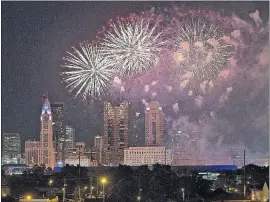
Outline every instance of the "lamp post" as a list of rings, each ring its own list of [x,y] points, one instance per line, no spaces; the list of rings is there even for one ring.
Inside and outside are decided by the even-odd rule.
[[[105,202],[105,184],[107,181],[107,179],[106,178],[102,178],[101,180],[103,191],[103,202]]]
[[[180,189],[182,190],[182,196],[184,202],[185,200],[185,189],[184,188]]]
[[[93,198],[93,191],[94,187],[92,186],[91,185],[90,192],[90,198]]]
[[[63,195],[63,202],[65,202],[65,200],[66,188],[67,184],[66,183],[66,178],[64,178],[64,182]]]
[[[50,177],[49,183],[48,181],[49,186],[52,186],[53,181]]]

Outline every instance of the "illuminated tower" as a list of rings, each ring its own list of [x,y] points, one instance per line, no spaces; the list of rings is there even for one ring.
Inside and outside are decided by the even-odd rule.
[[[57,164],[58,163],[61,162],[63,162],[64,158],[65,145],[66,135],[66,123],[65,114],[66,116],[65,110],[64,103],[58,102],[53,102],[55,103],[51,103],[52,121],[53,139],[53,143],[55,150],[56,155],[55,155]]]
[[[145,144],[148,145],[163,145],[163,134],[164,130],[163,115],[162,109],[157,101],[151,101],[145,111]]]
[[[47,96],[43,96],[43,100],[41,116],[40,118],[41,122],[40,134],[41,154],[41,162],[45,164],[46,166],[47,167],[51,167],[52,169],[55,165],[55,156],[53,144],[52,124],[52,117],[50,104]]]
[[[129,106],[128,102],[124,101],[124,102],[119,105],[121,106],[114,106],[110,103],[108,102],[104,102],[104,146],[106,153],[105,162],[108,164],[114,165],[118,165],[119,163],[123,163],[124,159],[124,148],[128,148],[128,110]]]

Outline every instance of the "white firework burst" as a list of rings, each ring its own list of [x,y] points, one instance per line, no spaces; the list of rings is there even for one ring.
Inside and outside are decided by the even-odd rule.
[[[117,70],[120,76],[127,75],[134,75],[142,72],[153,67],[156,63],[158,59],[159,54],[162,50],[162,47],[164,43],[161,39],[161,32],[157,32],[156,25],[150,28],[150,24],[142,19],[140,20],[126,23],[112,24],[112,31],[107,31],[103,40],[103,52],[108,58]]]
[[[92,98],[97,98],[104,94],[111,84],[113,80],[115,71],[113,70],[111,65],[106,58],[102,56],[98,47],[86,42],[80,44],[79,49],[73,48],[73,52],[67,52],[67,56],[62,59],[66,62],[62,67],[62,72],[60,73],[63,77],[63,80],[66,85],[66,88],[71,92],[75,92],[75,97],[81,96],[83,99]]]
[[[174,56],[174,60],[178,69],[179,69],[185,73],[191,73],[193,78],[190,82],[193,86],[195,81],[199,81],[201,82],[206,80],[211,81],[216,77],[225,66],[226,62],[232,54],[232,45],[226,44],[223,38],[223,34],[220,30],[218,26],[208,24],[202,20],[199,19],[197,20],[192,19],[190,23],[185,23],[178,26],[175,36],[174,42],[176,49]]]

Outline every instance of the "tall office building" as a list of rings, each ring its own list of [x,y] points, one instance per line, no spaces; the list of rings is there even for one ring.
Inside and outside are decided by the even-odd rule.
[[[102,148],[103,146],[103,136],[98,136],[100,135],[94,137],[94,146],[97,148]]]
[[[66,134],[65,145],[65,149],[70,148],[74,148],[75,144],[75,129],[71,126],[66,126]]]
[[[47,166],[45,167],[52,167],[52,169],[55,165],[55,155],[53,143],[52,124],[52,117],[50,104],[47,96],[43,96],[43,100],[41,116],[40,118],[41,122],[40,134],[41,152],[41,163],[43,163]]]
[[[63,162],[65,147],[64,149],[65,144],[66,134],[66,114],[65,107],[64,103],[58,102],[53,102],[55,103],[51,103],[52,121],[53,139],[53,143],[55,150],[56,156],[55,154],[57,163],[62,162]]]
[[[98,162],[98,163],[102,164],[103,163],[102,158],[104,149],[103,136],[95,136],[94,139],[94,145],[96,153],[96,158]]]
[[[147,146],[150,145],[163,145],[164,121],[163,118],[163,114],[162,109],[158,101],[151,101],[145,111],[145,143]]]
[[[128,148],[128,113],[129,103],[125,101],[118,106],[114,106],[110,103],[108,102],[104,102],[104,147],[106,152],[105,161],[104,163],[106,163],[110,165],[117,165],[124,162],[124,148]]]
[[[21,143],[20,134],[16,133],[4,133],[2,137],[2,164],[18,164],[21,152]]]
[[[28,165],[32,166],[35,165],[40,165],[42,163],[41,158],[41,145],[40,141],[31,140],[27,140],[26,142],[25,140],[25,164]]]

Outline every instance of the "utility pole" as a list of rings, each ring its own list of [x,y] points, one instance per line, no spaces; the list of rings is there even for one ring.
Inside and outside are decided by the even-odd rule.
[[[165,146],[165,165],[167,165],[166,160],[166,152],[167,148]]]
[[[80,182],[81,178],[80,180],[81,177],[80,168],[80,155],[81,155],[80,151],[81,153],[80,148],[79,146],[79,201],[81,201],[81,187]]]
[[[67,184],[66,183],[66,178],[64,178],[64,182],[63,195],[63,202],[65,202],[65,200],[66,188]]]
[[[78,201],[78,192],[77,194],[78,190],[78,187],[76,185],[75,190],[75,195],[74,193],[75,201],[76,202]]]
[[[245,165],[245,149],[244,151],[244,197],[246,197],[246,173],[245,168],[246,170]]]
[[[105,202],[105,190],[104,183],[102,183],[103,192],[102,190],[103,196],[103,202]]]

